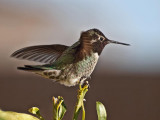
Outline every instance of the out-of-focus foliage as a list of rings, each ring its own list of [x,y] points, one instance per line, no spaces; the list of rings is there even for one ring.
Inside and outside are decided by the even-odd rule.
[[[31,115],[23,113],[19,113],[10,111],[4,111],[0,110],[0,120],[39,120],[39,119]]]
[[[28,114],[20,113],[9,111],[4,111],[0,110],[0,120],[46,120],[41,116],[39,108],[35,107],[33,107],[28,110],[28,111],[33,114],[37,116],[39,118],[37,118],[33,116]],[[77,100],[77,102],[75,106],[73,117],[73,120],[77,120],[78,118],[79,113],[82,109],[82,120],[85,120],[85,115],[84,102],[85,98],[84,100],[85,95],[88,90],[88,84],[87,84],[83,86],[85,87],[81,87],[81,84],[78,91]],[[53,97],[53,120],[62,120],[63,117],[67,109],[66,108],[66,104],[65,106],[63,97],[58,96],[58,98]],[[106,110],[105,109],[104,105],[100,102],[96,102],[96,107],[98,116],[98,120],[106,120],[107,118]]]

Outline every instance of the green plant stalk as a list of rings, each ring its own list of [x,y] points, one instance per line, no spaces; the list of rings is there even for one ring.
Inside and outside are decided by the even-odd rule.
[[[83,88],[81,85],[80,83],[77,97],[77,102],[75,107],[74,112],[73,120],[77,120],[80,110],[82,109],[82,120],[85,120],[85,115],[84,102],[83,104],[84,97],[86,93],[88,90],[88,85],[86,84]]]
[[[84,104],[83,102],[82,109],[82,120],[85,120],[85,111]]]

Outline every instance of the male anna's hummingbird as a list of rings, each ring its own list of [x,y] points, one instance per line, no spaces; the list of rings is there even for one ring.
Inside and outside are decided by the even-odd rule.
[[[17,58],[41,62],[47,64],[41,65],[26,65],[23,67],[18,67],[18,69],[27,71],[35,73],[42,76],[46,78],[52,79],[57,82],[66,86],[73,86],[79,83],[81,83],[89,77],[93,71],[97,63],[99,57],[103,49],[107,44],[112,43],[126,45],[130,45],[128,44],[119,42],[111,40],[110,40],[106,37],[104,35],[100,30],[96,29],[91,29],[81,33],[79,41],[78,41],[71,46],[68,46],[56,44],[52,45],[42,45],[26,47],[16,51],[10,56]]]

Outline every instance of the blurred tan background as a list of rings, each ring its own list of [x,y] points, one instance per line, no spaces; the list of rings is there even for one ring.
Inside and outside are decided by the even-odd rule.
[[[31,73],[16,70],[16,67],[26,64],[41,64],[22,60],[17,60],[9,56],[18,49],[28,46],[44,44],[60,44],[71,45],[79,39],[80,33],[81,31],[93,28],[98,28],[110,39],[132,44],[128,47],[119,45],[107,45],[102,54],[89,82],[91,87],[86,96],[86,120],[97,120],[95,104],[97,100],[102,102],[106,107],[109,120],[159,120],[160,118],[160,94],[160,40],[160,2],[156,0],[126,1],[128,0],[117,1],[119,0],[98,1],[84,0],[80,2],[76,2],[73,0],[66,1],[42,0],[0,0],[0,69],[0,108],[3,110],[7,110],[27,113],[28,108],[35,106],[39,107],[46,120],[51,120],[52,116],[52,96],[63,96],[68,109],[64,119],[68,120],[72,118],[72,114],[76,99],[77,90],[78,86],[69,88],[52,82],[51,80],[45,79]]]

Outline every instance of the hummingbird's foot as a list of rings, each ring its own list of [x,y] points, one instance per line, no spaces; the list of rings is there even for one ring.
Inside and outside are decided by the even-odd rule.
[[[90,86],[88,80],[87,82],[86,80],[84,84],[84,81],[82,85],[81,83],[82,88],[86,85],[87,85],[89,90]]]
[[[87,81],[85,81],[85,83],[88,87],[89,89],[90,87],[89,82]]]
[[[84,82],[87,78],[88,77],[84,76],[80,78],[79,82],[81,86],[85,83]]]
[[[84,76],[80,78],[82,79],[79,80],[79,87],[80,89],[84,87],[86,85],[87,85],[89,89],[90,87],[90,86],[87,80],[86,82],[85,80],[89,77]],[[84,80],[85,82],[84,84]]]

